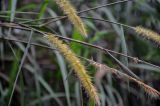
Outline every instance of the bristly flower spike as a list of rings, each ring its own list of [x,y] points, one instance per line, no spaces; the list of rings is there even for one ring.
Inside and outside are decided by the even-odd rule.
[[[76,28],[77,29],[78,29],[80,33],[86,37],[87,37],[87,32],[84,24],[80,17],[77,15],[77,12],[73,5],[67,0],[55,0],[55,1],[58,5],[63,11],[67,16],[69,19],[73,24]]]
[[[78,77],[78,78],[80,81],[85,90],[88,94],[91,100],[92,100],[98,105],[96,106],[100,106],[100,100],[96,89],[93,85],[91,81],[91,79],[86,70],[84,66],[74,52],[72,52],[66,44],[65,44],[54,35],[55,34],[48,33],[47,35],[46,33],[45,39],[46,37],[48,41],[49,40],[51,45],[54,45],[57,49],[65,58],[71,66]]]
[[[144,28],[140,26],[136,26],[138,27],[134,27],[134,29],[140,36],[144,36],[143,37],[148,39],[154,42],[159,45],[160,45],[160,34],[157,33],[149,29]]]

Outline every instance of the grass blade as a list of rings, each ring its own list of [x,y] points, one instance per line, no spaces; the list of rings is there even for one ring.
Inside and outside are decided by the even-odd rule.
[[[31,40],[33,33],[33,31],[31,31],[31,33],[29,37],[28,43],[24,53],[21,61],[20,64],[16,77],[15,81],[14,82],[14,83],[10,97],[8,104],[8,106],[12,105],[11,104],[12,99],[16,85],[16,84],[18,80],[18,78],[20,74],[23,64],[28,53],[29,48],[30,46]]]
[[[127,47],[124,34],[123,26],[121,26],[121,33],[122,33],[120,37],[121,41],[122,53],[126,55],[128,54],[127,51]],[[123,62],[125,66],[126,65],[128,68],[128,58],[123,56],[122,57],[122,64]]]

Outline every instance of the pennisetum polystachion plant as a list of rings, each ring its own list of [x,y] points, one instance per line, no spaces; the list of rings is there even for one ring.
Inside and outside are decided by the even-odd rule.
[[[75,54],[75,53],[70,50],[69,47],[56,37],[54,34],[49,33],[47,34],[45,35],[47,36],[43,36],[50,42],[50,44],[55,46],[58,50],[65,58],[69,63],[74,70],[74,71],[78,77],[82,85],[89,96],[91,100],[92,100],[99,106],[100,104],[100,100],[96,89],[93,85],[91,81],[91,77],[88,75],[84,65],[82,64],[80,60]]]

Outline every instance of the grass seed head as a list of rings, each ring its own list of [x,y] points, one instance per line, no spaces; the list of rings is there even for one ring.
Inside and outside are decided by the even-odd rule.
[[[157,33],[149,29],[144,28],[140,26],[138,26],[133,29],[141,36],[159,45],[160,45],[160,34]]]
[[[67,16],[72,23],[74,25],[76,29],[78,29],[80,33],[86,37],[87,37],[87,32],[84,24],[80,17],[77,15],[77,11],[76,10],[71,3],[67,0],[55,0],[55,1],[58,5],[63,11]]]
[[[96,89],[93,85],[91,81],[91,77],[88,74],[84,66],[79,59],[75,54],[75,53],[70,50],[69,47],[60,40],[54,35],[49,33],[50,34],[46,34],[48,35],[44,37],[48,38],[46,39],[49,40],[51,45],[54,45],[61,54],[63,54],[65,58],[69,63],[73,69],[81,83],[88,95],[89,95],[90,99],[91,99],[99,106],[100,104],[100,100]]]

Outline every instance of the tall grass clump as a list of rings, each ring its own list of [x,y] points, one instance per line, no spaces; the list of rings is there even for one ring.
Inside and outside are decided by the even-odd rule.
[[[85,28],[85,26],[82,21],[81,18],[77,15],[77,11],[76,10],[69,1],[65,0],[55,0],[55,1],[58,5],[63,11],[67,16],[69,19],[73,24],[76,28],[77,29],[81,32],[80,33],[86,37],[87,37],[87,32]]]
[[[86,70],[84,66],[79,59],[79,58],[76,57],[75,53],[72,52],[66,44],[65,44],[54,35],[54,34],[49,33],[47,34],[46,34],[45,38],[50,41],[50,44],[55,46],[62,55],[63,53],[63,55],[65,58],[69,63],[74,70],[74,71],[78,77],[81,83],[85,90],[88,94],[91,100],[95,101],[95,103],[99,106],[100,104],[100,102],[98,94],[96,89],[93,85],[91,81],[91,79],[89,75],[88,75]]]

